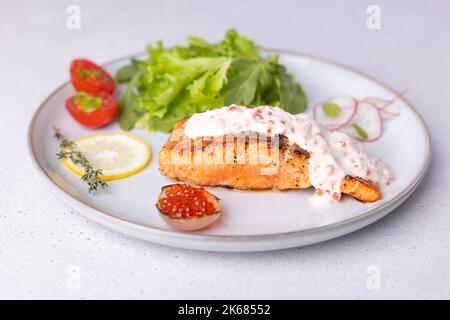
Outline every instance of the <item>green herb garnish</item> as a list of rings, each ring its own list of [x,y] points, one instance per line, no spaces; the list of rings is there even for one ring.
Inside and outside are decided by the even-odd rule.
[[[368,135],[365,130],[360,127],[360,126],[355,123],[353,124],[352,125],[352,126],[355,130],[359,137],[363,140],[367,140],[368,136]]]
[[[85,112],[92,112],[98,109],[102,106],[103,101],[102,98],[89,95],[87,93],[83,92],[77,92],[72,98],[76,104],[77,104],[78,108]]]
[[[342,110],[338,104],[331,102],[326,102],[322,105],[322,109],[326,116],[330,118],[334,119],[338,118],[341,114]]]
[[[134,128],[139,119],[146,114],[145,110],[141,108],[138,97],[133,89],[135,84],[138,80],[139,74],[135,74],[132,79],[126,91],[119,101],[119,109],[120,113],[119,122],[120,127],[125,130],[130,130]]]
[[[100,176],[103,175],[102,169],[94,169],[90,163],[83,154],[79,151],[75,151],[75,143],[65,138],[59,129],[53,128],[54,132],[54,136],[59,142],[59,146],[60,150],[57,154],[58,159],[68,159],[72,161],[75,165],[80,165],[84,170],[85,174],[80,179],[88,184],[88,188],[89,193],[98,190],[99,187],[104,188],[109,187],[105,181],[101,180]]]
[[[123,68],[119,69],[116,75],[116,80],[120,83],[125,83],[131,81],[135,74],[139,72],[139,67],[142,63],[136,59],[132,59],[130,65],[122,67]]]

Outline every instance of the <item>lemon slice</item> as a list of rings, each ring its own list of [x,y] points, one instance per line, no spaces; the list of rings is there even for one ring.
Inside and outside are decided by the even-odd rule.
[[[101,134],[79,138],[75,141],[74,151],[80,151],[89,161],[94,169],[101,168],[103,174],[101,177],[102,180],[112,180],[124,178],[139,172],[149,163],[151,155],[149,145],[142,139],[133,135],[125,133],[111,133],[109,134]],[[66,167],[76,174],[80,176],[84,174],[84,169],[80,166],[74,164],[71,160],[66,158],[62,160]]]

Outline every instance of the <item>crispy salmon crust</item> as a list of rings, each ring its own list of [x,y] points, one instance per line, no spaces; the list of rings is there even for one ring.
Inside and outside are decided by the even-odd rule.
[[[191,139],[184,135],[184,124],[187,118],[178,122],[168,140],[159,152],[158,160],[160,172],[164,175],[182,181],[205,186],[219,186],[237,189],[250,190],[259,190],[272,189],[279,190],[302,189],[310,187],[308,165],[309,153],[296,145],[290,145],[286,136],[279,136],[271,137],[259,134],[246,134],[228,135],[224,137],[207,137]],[[377,186],[360,178],[347,176],[342,182],[341,191],[363,202],[372,202],[381,198],[381,194]]]

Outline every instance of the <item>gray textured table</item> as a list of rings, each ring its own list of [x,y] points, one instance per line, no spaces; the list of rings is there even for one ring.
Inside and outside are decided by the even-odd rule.
[[[309,3],[298,1],[126,1],[75,1],[2,1],[0,13],[0,108],[0,143],[0,298],[450,298],[450,196],[449,177],[450,61],[449,20],[450,1],[316,1]],[[189,33],[217,40],[232,26],[264,46],[290,49],[322,56],[358,68],[384,81],[397,90],[407,90],[407,97],[425,118],[432,136],[433,158],[429,173],[414,195],[392,214],[371,226],[344,237],[304,248],[265,253],[245,254],[224,254],[187,251],[142,242],[110,231],[87,220],[54,197],[41,183],[31,167],[26,148],[26,128],[34,110],[53,89],[68,78],[68,63],[73,57],[86,56],[101,62],[142,50],[148,41],[162,38],[169,44],[182,41]],[[81,10],[81,30],[68,30],[66,9],[69,4],[78,4]],[[366,8],[373,3],[381,8],[381,30],[368,30]]]

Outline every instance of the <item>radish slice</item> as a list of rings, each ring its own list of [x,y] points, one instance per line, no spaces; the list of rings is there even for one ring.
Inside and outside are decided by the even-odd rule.
[[[377,108],[382,109],[382,107],[390,103],[390,100],[385,99],[377,97],[367,97],[360,101],[365,102],[367,102],[372,104],[376,106]]]
[[[378,98],[373,97],[369,97],[362,100],[365,102],[370,103],[374,105],[378,108],[383,119],[391,119],[400,115],[400,106],[397,102],[397,100],[389,100]]]
[[[398,112],[392,112],[381,108],[380,113],[383,119],[387,119],[386,120],[394,118],[400,115],[400,113]]]
[[[314,120],[321,124],[324,128],[331,130],[336,130],[341,128],[347,125],[351,120],[355,114],[357,107],[357,100],[349,97],[336,97],[338,98],[333,98],[315,105],[313,109],[313,116]]]
[[[342,130],[357,139],[361,141],[368,142],[372,142],[378,139],[382,135],[383,129],[383,123],[380,110],[373,104],[366,101],[362,101],[358,104],[356,112],[350,123]]]
[[[385,116],[389,118],[394,117],[400,115],[400,105],[398,102],[398,100],[394,100],[382,106],[380,110],[383,116]]]
[[[403,94],[404,96],[405,91],[401,91],[403,92],[398,93],[395,97],[389,100],[377,97],[366,97],[363,101],[374,104],[380,111],[381,115],[383,119],[390,119],[396,117],[400,115],[400,106],[398,102],[398,100]]]

